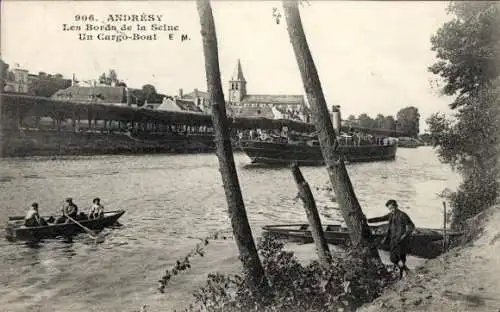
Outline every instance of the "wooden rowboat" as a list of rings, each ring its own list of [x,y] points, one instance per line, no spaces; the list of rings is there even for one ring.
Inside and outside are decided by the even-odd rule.
[[[70,221],[66,223],[57,224],[51,223],[45,226],[26,227],[24,224],[24,217],[20,216],[16,216],[8,218],[6,229],[6,238],[11,241],[16,240],[35,241],[43,239],[59,237],[59,236],[68,237],[85,231],[80,226]],[[126,210],[106,211],[101,218],[95,219],[78,219],[78,222],[89,229],[98,231],[115,224],[120,217],[125,213]],[[45,221],[51,217],[44,217]],[[57,215],[53,217],[57,220]]]
[[[443,231],[439,229],[420,228],[416,228],[410,238],[410,246],[409,254],[419,257],[431,259],[440,255],[443,250]],[[305,243],[313,243],[312,235],[308,224],[286,224],[284,225],[267,225],[263,227],[264,231],[274,234],[281,238],[296,242]],[[350,239],[348,229],[338,224],[322,226],[327,243],[339,246],[344,247],[349,245]],[[370,227],[372,234],[375,239],[376,244],[380,244],[387,230],[388,223]],[[463,234],[456,232],[447,232],[447,238],[456,237]],[[380,249],[388,251],[389,247],[387,244],[380,246]]]

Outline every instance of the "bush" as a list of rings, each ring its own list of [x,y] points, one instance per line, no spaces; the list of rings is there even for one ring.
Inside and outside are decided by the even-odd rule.
[[[247,280],[248,276],[245,272],[240,275],[209,274],[206,285],[194,293],[195,301],[185,312],[204,311],[210,312],[223,311],[256,311],[273,312],[284,311],[288,312],[297,311],[328,311],[353,310],[361,305],[378,297],[383,289],[395,279],[394,275],[388,272],[385,266],[378,266],[370,261],[362,261],[355,252],[349,251],[342,257],[334,257],[329,267],[323,267],[316,260],[307,265],[301,264],[291,251],[283,251],[284,244],[269,233],[265,233],[258,243],[258,248],[263,264],[264,269],[274,292],[264,299],[257,293],[253,293],[248,286]]]
[[[498,194],[498,173],[499,115],[498,109],[499,89],[498,87],[488,87],[465,99],[461,99],[461,108],[457,116],[457,121],[453,123],[442,115],[436,114],[430,117],[428,122],[434,147],[439,146],[438,153],[442,161],[449,164],[461,174],[463,181],[458,190],[449,197],[453,209],[452,214],[452,228],[458,230],[462,229],[465,220],[483,211],[494,203]]]

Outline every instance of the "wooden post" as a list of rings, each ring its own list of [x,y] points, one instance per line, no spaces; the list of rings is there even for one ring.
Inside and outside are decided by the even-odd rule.
[[[76,126],[76,118],[77,120],[76,114],[77,113],[73,112],[72,117],[72,128],[74,133],[78,132],[77,131]]]
[[[331,255],[329,249],[322,227],[320,218],[311,189],[305,180],[297,164],[293,164],[292,167],[292,172],[299,192],[298,195],[303,202],[304,207],[311,229],[311,233],[315,243],[320,263],[326,266],[331,263]]]
[[[90,107],[88,109],[88,130],[91,130],[92,128],[92,117],[93,119]]]
[[[56,123],[58,133],[59,132],[61,131],[61,116],[58,112],[56,119]]]
[[[17,120],[16,125],[16,126],[19,131],[22,127],[22,119],[23,119],[21,114],[19,106],[17,106],[16,113],[16,122]]]
[[[447,218],[446,203],[447,202],[443,201],[443,239],[443,253],[446,252],[447,244]]]
[[[304,87],[312,112],[313,118],[324,159],[331,182],[344,219],[349,231],[352,246],[363,253],[363,257],[370,257],[381,264],[381,260],[366,219],[358,202],[340,151],[335,131],[332,124],[319,78],[303,29],[297,1],[282,0],[289,36],[301,75]]]
[[[219,162],[219,169],[221,174],[228,207],[228,213],[230,218],[234,236],[239,252],[241,261],[249,276],[248,282],[253,291],[261,295],[261,298],[266,298],[271,294],[270,287],[257,251],[248,220],[240,187],[233,154],[230,138],[223,91],[221,82],[215,26],[211,6],[209,0],[197,0],[196,4],[200,19],[207,83],[207,88],[212,108],[212,121],[215,131],[216,152]]]

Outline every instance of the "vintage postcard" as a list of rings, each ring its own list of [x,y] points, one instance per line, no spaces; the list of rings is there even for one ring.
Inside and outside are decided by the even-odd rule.
[[[492,225],[500,216],[496,208],[497,187],[500,14],[498,2],[298,1],[36,1],[6,0],[1,2],[0,153],[0,311],[149,311],[439,311],[500,311],[499,231]],[[476,240],[473,247],[464,244]]]

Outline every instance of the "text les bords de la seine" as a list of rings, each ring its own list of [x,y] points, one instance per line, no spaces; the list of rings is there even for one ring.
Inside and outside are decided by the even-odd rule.
[[[70,32],[79,32],[76,37],[80,40],[95,40],[114,41],[119,42],[129,40],[158,40],[158,33],[164,33],[168,32],[168,39],[172,40],[176,38],[175,33],[179,31],[179,25],[169,25],[163,21],[163,15],[145,14],[110,14],[103,21],[99,21],[93,14],[88,15],[75,15],[74,19],[75,23],[70,24],[66,23],[62,25],[62,30]],[[189,38],[185,33],[177,37],[182,41],[189,40]]]

